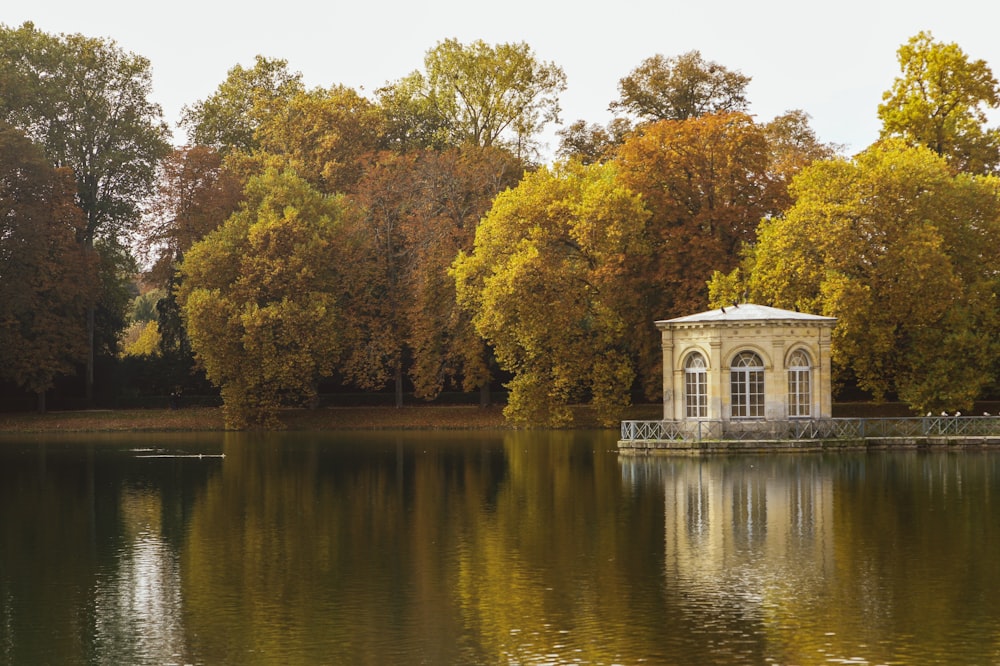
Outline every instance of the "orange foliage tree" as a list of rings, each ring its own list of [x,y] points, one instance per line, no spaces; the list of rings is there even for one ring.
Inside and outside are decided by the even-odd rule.
[[[645,278],[643,310],[653,318],[668,318],[704,309],[707,303],[707,281],[714,271],[728,272],[737,266],[741,244],[751,241],[761,218],[777,213],[780,200],[770,165],[769,145],[764,130],[744,113],[731,113],[700,116],[681,121],[662,121],[646,125],[625,141],[617,156],[622,182],[641,195],[652,215],[645,232],[651,252],[641,273]],[[659,344],[651,323],[636,338],[647,342],[642,352],[646,391],[650,397],[659,393]]]
[[[353,286],[347,304],[349,342],[344,374],[364,389],[379,389],[391,381],[394,385],[397,405],[402,404],[402,387],[408,364],[417,395],[432,399],[447,385],[462,377],[464,389],[483,388],[489,381],[488,355],[482,341],[472,334],[471,325],[455,304],[453,283],[446,277],[448,268],[460,250],[470,248],[478,219],[490,208],[494,195],[517,181],[521,174],[520,163],[507,152],[496,148],[483,148],[471,145],[443,151],[424,150],[403,155],[387,153],[363,175],[354,197],[364,213],[352,222],[361,226],[348,232],[366,249],[350,265]]]
[[[17,130],[0,125],[0,208],[4,213],[0,218],[0,376],[38,394],[40,411],[45,409],[44,395],[58,375],[71,373],[87,355],[86,314],[96,301],[98,285],[96,281],[96,253],[76,240],[86,230],[83,211],[74,204],[75,186],[72,173],[67,169],[53,169],[45,159],[42,151]]]
[[[143,240],[147,254],[155,261],[149,275],[158,283],[166,285],[172,277],[175,266],[189,247],[222,224],[237,209],[242,197],[242,186],[235,176],[224,168],[221,155],[210,147],[198,145],[178,148],[160,163],[157,192],[151,200],[143,227]]]

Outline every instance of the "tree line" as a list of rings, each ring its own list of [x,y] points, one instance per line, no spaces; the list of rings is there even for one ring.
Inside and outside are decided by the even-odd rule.
[[[405,385],[427,400],[446,390],[480,391],[484,403],[500,377],[509,391],[505,414],[516,423],[559,425],[571,420],[570,404],[589,401],[609,423],[635,398],[659,399],[661,350],[653,321],[744,298],[839,317],[834,350],[839,386],[857,386],[878,398],[899,397],[916,409],[963,408],[992,390],[998,368],[995,240],[1000,134],[986,125],[985,109],[1000,103],[1000,89],[987,64],[922,32],[898,50],[901,71],[877,109],[883,124],[881,139],[854,157],[818,139],[801,109],[761,122],[749,114],[748,78],[697,53],[650,57],[620,80],[614,120],[603,126],[579,120],[560,130],[556,161],[538,164],[538,136],[547,123],[557,122],[567,78],[556,64],[538,61],[528,45],[443,40],[427,52],[422,69],[378,89],[370,98],[341,85],[308,89],[286,61],[258,56],[251,67],[234,66],[213,94],[184,108],[181,123],[189,142],[173,148],[160,109],[149,101],[150,63],[108,40],[43,33],[29,25],[0,29],[0,265],[0,378],[44,397],[60,376],[80,371],[92,399],[95,360],[128,354],[157,369],[147,381],[181,386],[197,372],[220,390],[229,427],[272,427],[282,405],[314,403],[321,384],[334,381],[365,391],[392,389],[400,405]],[[140,264],[143,294],[133,293]]]

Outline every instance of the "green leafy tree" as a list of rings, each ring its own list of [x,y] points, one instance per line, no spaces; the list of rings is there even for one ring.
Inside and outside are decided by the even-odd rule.
[[[181,265],[177,299],[195,355],[211,381],[221,389],[228,428],[277,427],[277,411],[282,405],[307,403],[314,398],[318,379],[332,374],[342,351],[340,295],[343,291],[339,250],[341,224],[346,212],[341,199],[323,195],[293,173],[270,171],[249,181],[245,192],[246,202],[225,224],[191,247]]]
[[[883,124],[882,137],[900,137],[912,145],[924,145],[947,159],[954,168],[975,173],[994,172],[1000,167],[1000,129],[986,127],[986,109],[1000,106],[1000,87],[987,63],[982,60],[971,60],[957,44],[936,42],[930,32],[924,31],[913,37],[898,49],[897,55],[903,74],[895,80],[891,89],[885,92],[877,113]]]
[[[238,64],[228,71],[226,78],[211,96],[183,109],[181,125],[186,128],[192,143],[209,146],[225,154],[233,150],[250,153],[259,147],[258,129],[286,102],[304,90],[300,73],[287,71],[287,60],[271,59],[257,54],[253,67],[246,68]]]
[[[566,88],[566,78],[562,69],[551,63],[539,62],[526,43],[487,44],[480,39],[466,46],[453,38],[441,42],[425,55],[425,73],[414,72],[403,80],[380,91],[380,96],[398,119],[420,120],[416,127],[435,129],[444,136],[443,142],[454,147],[469,142],[484,147],[503,145],[522,157],[530,152],[533,139],[548,122],[557,122],[559,109],[558,95]]]
[[[1000,184],[994,179],[954,173],[943,159],[924,147],[912,148],[892,140],[876,144],[852,160],[840,159],[818,162],[805,169],[794,182],[795,204],[783,215],[763,220],[746,285],[753,299],[779,306],[838,317],[832,358],[842,378],[852,378],[879,399],[894,393],[916,410],[967,408],[991,380],[999,349],[993,335],[998,322],[995,269],[1000,256],[995,240],[1000,232]]]
[[[130,314],[131,304],[138,291],[132,281],[139,270],[131,249],[119,243],[113,243],[108,239],[102,239],[97,242],[96,251],[98,259],[97,270],[97,278],[100,285],[98,302],[94,310],[95,324],[95,335],[93,345],[97,358],[107,361],[120,356],[120,342],[123,332],[131,321]],[[103,387],[102,397],[109,398],[114,395],[115,386],[105,383]]]
[[[78,34],[53,36],[36,30],[30,22],[16,30],[0,26],[0,115],[45,149],[48,159],[57,167],[71,167],[77,180],[79,204],[87,217],[83,236],[90,245],[102,234],[114,240],[133,229],[139,220],[142,201],[152,190],[156,166],[169,149],[169,134],[158,105],[150,101],[151,71],[148,59],[122,50],[115,42],[89,38]]]
[[[684,120],[708,114],[747,111],[746,89],[751,79],[737,71],[731,71],[717,63],[704,60],[696,49],[676,57],[668,57],[658,54],[645,60],[619,83],[620,99],[610,104],[610,109],[625,112],[647,122],[663,120]]]
[[[571,403],[590,401],[604,420],[611,423],[628,403],[636,371],[629,338],[637,317],[647,316],[637,308],[631,263],[644,252],[643,231],[648,214],[639,197],[619,183],[614,165],[589,166],[571,163],[531,173],[515,188],[501,194],[479,226],[472,252],[460,254],[453,268],[459,303],[471,312],[476,330],[493,346],[499,366],[513,374],[505,415],[516,423],[562,425],[572,421]]]
[[[57,376],[71,374],[87,355],[85,313],[97,301],[96,254],[76,240],[85,227],[85,218],[75,203],[75,185],[68,169],[52,169],[41,150],[16,129],[0,124],[0,208],[4,213],[0,218],[0,375],[39,396],[39,410],[45,410],[45,394]]]
[[[140,294],[132,300],[129,316],[131,322],[145,323],[156,321],[157,317],[156,310],[156,303],[165,296],[165,290],[156,288]]]
[[[126,236],[138,226],[143,199],[152,191],[157,163],[169,151],[168,132],[159,106],[150,101],[151,73],[149,60],[123,50],[112,41],[89,38],[78,34],[53,36],[37,30],[30,22],[17,29],[0,26],[0,118],[21,129],[28,137],[44,147],[47,158],[54,166],[72,168],[77,184],[77,201],[86,218],[77,238],[88,247],[123,248]],[[120,329],[98,331],[98,311],[93,308],[87,312],[89,350],[86,384],[88,399],[93,397],[94,351],[100,339],[116,340]],[[116,257],[106,257],[103,266],[120,265]],[[118,297],[108,293],[103,300],[110,302]],[[122,323],[112,316],[103,321]],[[115,284],[115,280],[103,280],[104,284]]]

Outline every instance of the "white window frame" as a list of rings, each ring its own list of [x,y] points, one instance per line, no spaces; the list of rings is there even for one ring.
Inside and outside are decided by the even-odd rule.
[[[764,366],[762,359],[758,354],[752,351],[747,350],[741,352],[734,357],[730,369],[730,408],[731,418],[735,420],[759,420],[765,418],[765,389]]]
[[[789,418],[810,418],[812,414],[812,368],[810,356],[805,350],[797,349],[789,356],[787,369],[788,383],[787,414]]]
[[[707,364],[703,355],[698,352],[692,352],[686,359],[684,364],[685,388],[685,418],[707,418],[707,395],[708,391],[707,372]]]

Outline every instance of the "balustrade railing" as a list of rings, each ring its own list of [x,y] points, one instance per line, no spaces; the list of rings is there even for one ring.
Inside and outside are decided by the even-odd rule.
[[[717,440],[796,440],[889,438],[958,436],[965,437],[1000,437],[1000,417],[933,416],[902,418],[842,418],[778,421],[732,421],[710,420],[688,421],[622,421],[621,426],[621,441],[694,441]]]

